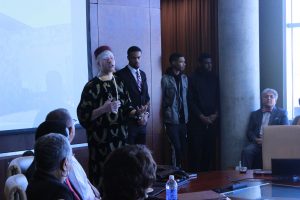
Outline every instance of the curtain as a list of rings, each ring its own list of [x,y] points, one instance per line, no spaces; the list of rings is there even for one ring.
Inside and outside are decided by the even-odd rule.
[[[189,74],[194,71],[198,64],[198,59],[201,53],[208,53],[212,56],[213,66],[213,70],[217,75],[219,71],[218,64],[218,0],[161,0],[161,9],[162,53],[162,68],[163,74],[169,66],[169,57],[171,53],[176,52],[182,53],[185,57],[187,63],[185,73]],[[219,170],[220,164],[220,139],[218,136],[215,142],[216,142],[216,153],[215,158],[212,163],[212,167]]]
[[[218,0],[161,0],[161,13],[162,47],[162,63],[163,73],[169,65],[169,61],[168,60],[171,53],[176,52],[182,53],[185,56],[187,64],[186,69],[186,73],[188,74],[193,71],[198,64],[198,59],[201,53],[208,53],[212,56],[214,71],[218,74]]]

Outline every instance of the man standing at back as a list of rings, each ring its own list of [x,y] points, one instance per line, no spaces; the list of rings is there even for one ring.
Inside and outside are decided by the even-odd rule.
[[[150,98],[148,91],[147,80],[145,72],[140,69],[140,61],[142,53],[141,49],[136,46],[131,46],[127,51],[127,58],[129,62],[127,66],[117,72],[116,74],[123,82],[129,93],[132,103],[133,107],[137,110],[137,114],[134,118],[130,118],[128,124],[128,144],[146,144],[146,130],[147,120],[149,116],[149,112]]]
[[[219,111],[219,89],[218,78],[211,69],[213,69],[212,60],[209,54],[203,53],[198,60],[199,64],[193,74],[191,74],[189,81],[189,103],[190,115],[188,136],[190,155],[189,163],[191,171],[207,171],[215,169],[216,165],[216,142],[219,129],[218,121]]]
[[[174,53],[169,56],[170,67],[166,71],[161,80],[162,94],[162,105],[163,121],[166,129],[166,133],[170,141],[172,149],[172,165],[178,167],[182,167],[183,162],[186,150],[186,137],[187,133],[186,124],[188,121],[187,91],[188,87],[188,81],[187,77],[183,72],[186,66],[185,62],[185,58],[182,54],[178,53]]]

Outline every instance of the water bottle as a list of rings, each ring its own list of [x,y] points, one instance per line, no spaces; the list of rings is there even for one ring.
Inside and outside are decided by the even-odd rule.
[[[177,183],[174,178],[174,175],[169,175],[169,179],[166,184],[166,200],[176,200],[178,199],[177,194],[177,190],[178,186]]]

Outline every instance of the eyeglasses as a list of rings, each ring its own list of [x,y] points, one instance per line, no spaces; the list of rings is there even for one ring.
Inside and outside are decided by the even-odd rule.
[[[273,99],[276,98],[272,95],[266,95],[262,97],[265,99],[270,99],[268,98]]]

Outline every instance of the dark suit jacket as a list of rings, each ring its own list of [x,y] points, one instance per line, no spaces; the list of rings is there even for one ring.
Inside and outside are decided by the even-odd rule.
[[[135,108],[138,106],[144,105],[148,103],[150,101],[150,97],[148,93],[148,88],[146,74],[140,68],[140,72],[142,80],[142,88],[141,92],[139,91],[137,83],[135,78],[132,74],[128,66],[126,66],[120,70],[116,72],[116,76],[120,78],[123,82],[129,93],[130,99],[131,97],[132,104],[134,107]]]
[[[262,122],[263,114],[262,110],[260,109],[251,113],[247,131],[247,136],[250,142],[255,143],[256,143],[255,138],[259,138],[260,137],[259,135]],[[274,107],[271,113],[271,115],[269,121],[269,125],[288,125],[289,123],[286,110],[280,108]]]
[[[69,190],[67,186],[60,182],[53,176],[44,172],[42,172],[38,170],[37,169],[34,173],[33,179],[30,181],[28,186],[26,190],[27,199],[30,200],[55,200],[59,199],[70,200],[76,199],[73,196],[72,192]]]

